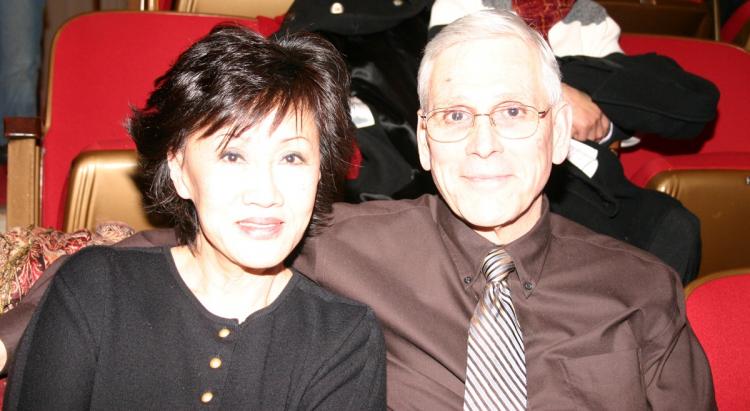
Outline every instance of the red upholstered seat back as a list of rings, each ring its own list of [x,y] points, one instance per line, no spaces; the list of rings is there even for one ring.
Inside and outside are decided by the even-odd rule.
[[[248,19],[164,12],[97,12],[79,16],[69,21],[59,30],[53,48],[50,76],[50,85],[45,122],[46,133],[43,140],[42,209],[42,225],[61,229],[63,221],[62,208],[65,202],[66,177],[73,159],[83,150],[105,140],[108,148],[135,148],[123,127],[132,105],[142,106],[153,87],[155,79],[164,72],[180,53],[196,40],[205,35],[219,22],[232,21],[245,25],[265,35],[272,34],[278,27],[278,22],[270,19]]]
[[[750,152],[733,151],[731,152],[713,152],[683,155],[658,156],[650,160],[644,164],[635,172],[631,176],[631,181],[637,185],[645,187],[654,177],[663,172],[677,170],[747,170],[748,177],[750,177]]]
[[[688,319],[708,358],[712,371],[718,408],[729,411],[750,409],[750,343],[750,305],[747,300],[750,295],[750,269],[741,274],[719,275],[706,277],[706,281],[694,288],[687,297],[686,302]]]
[[[744,27],[750,20],[750,1],[746,1],[734,10],[732,14],[721,27],[720,36],[722,41],[728,42],[732,42],[738,34],[742,31]]]
[[[671,140],[646,137],[634,150],[624,149],[621,153],[621,159],[627,176],[632,177],[644,164],[662,155],[668,156],[697,153],[734,152],[750,152],[750,140],[747,130],[747,105],[750,100],[750,53],[740,48],[728,44],[696,39],[650,35],[622,34],[621,45],[627,54],[638,54],[654,52],[674,58],[685,70],[711,80],[719,88],[721,95],[718,107],[718,117],[714,125],[707,127],[702,136],[692,140]]]

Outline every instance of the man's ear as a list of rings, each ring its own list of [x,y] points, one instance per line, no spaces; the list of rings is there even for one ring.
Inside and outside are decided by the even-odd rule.
[[[176,151],[170,151],[167,156],[167,161],[171,179],[177,193],[182,199],[191,199],[191,193],[189,187],[189,177],[183,168],[185,149],[183,148]]]
[[[417,136],[418,150],[420,162],[424,170],[429,171],[431,168],[431,158],[429,145],[427,135],[426,126],[425,122],[422,117],[423,113],[421,109],[418,112]]]
[[[572,128],[572,108],[566,102],[559,102],[553,113],[552,158],[553,164],[561,164],[567,157],[569,150]]]

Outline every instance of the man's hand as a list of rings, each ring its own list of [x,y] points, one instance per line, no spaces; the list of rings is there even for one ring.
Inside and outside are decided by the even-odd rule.
[[[587,94],[565,84],[562,84],[563,98],[573,108],[573,114],[572,137],[579,141],[591,141],[598,142],[602,139],[607,136],[610,126],[610,121],[602,112]]]

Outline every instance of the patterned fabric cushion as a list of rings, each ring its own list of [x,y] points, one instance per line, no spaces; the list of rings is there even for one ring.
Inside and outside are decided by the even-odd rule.
[[[62,255],[69,255],[89,245],[109,245],[120,241],[134,233],[133,229],[127,225],[115,222],[99,224],[93,232],[86,229],[67,233],[48,228],[30,226],[25,228],[15,227],[0,235],[0,313],[5,313],[18,303],[42,274],[46,267]]]

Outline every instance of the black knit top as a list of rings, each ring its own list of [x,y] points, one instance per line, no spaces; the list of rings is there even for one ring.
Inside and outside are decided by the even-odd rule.
[[[385,408],[385,350],[382,336],[372,311],[363,305],[325,291],[296,271],[275,302],[249,316],[244,322],[219,317],[207,311],[188,288],[177,271],[169,248],[129,248],[91,247],[79,252],[63,265],[25,333],[12,368],[4,405],[6,409],[193,409],[198,408],[236,410],[327,409],[345,410]]]

